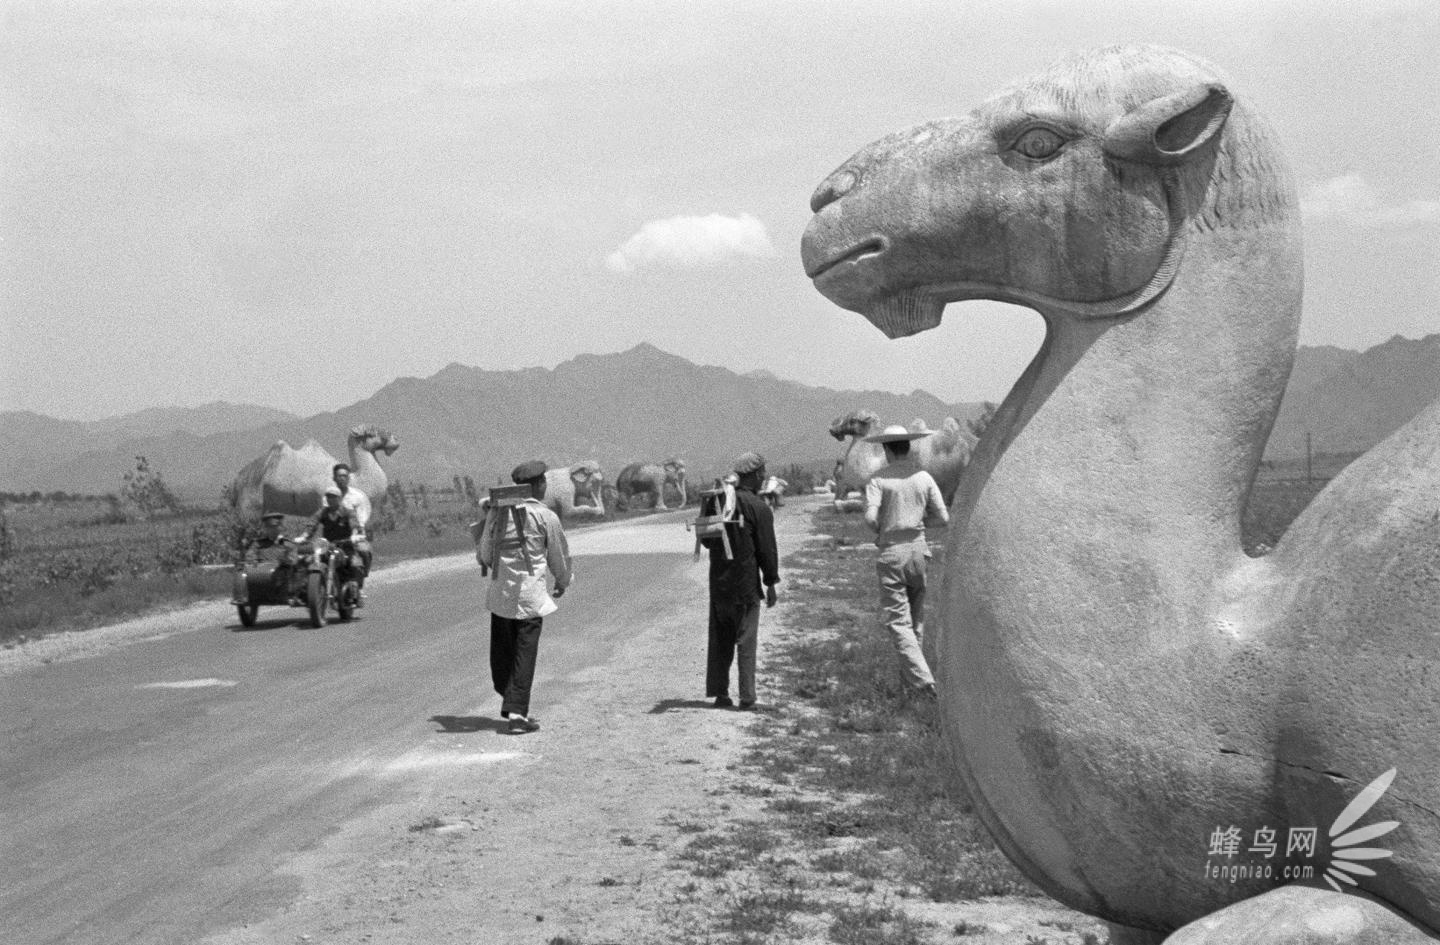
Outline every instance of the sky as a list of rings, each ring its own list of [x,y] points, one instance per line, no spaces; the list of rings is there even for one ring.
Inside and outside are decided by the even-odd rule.
[[[1124,41],[1169,44],[1210,59],[1278,130],[1302,189],[1307,294],[1300,342],[1357,349],[1440,331],[1436,300],[1440,234],[1439,5],[1432,0],[1139,2],[1121,0],[614,2],[353,1],[0,2],[0,408],[82,420],[226,399],[310,414],[358,402],[398,376],[426,377],[453,362],[494,370],[541,366],[647,342],[693,361],[840,389],[926,390],[948,401],[1000,400],[1041,343],[1042,323],[1032,311],[983,301],[951,306],[940,329],[897,342],[821,297],[802,274],[798,248],[815,185],[868,141],[924,120],[962,114],[997,90],[1074,50]]]

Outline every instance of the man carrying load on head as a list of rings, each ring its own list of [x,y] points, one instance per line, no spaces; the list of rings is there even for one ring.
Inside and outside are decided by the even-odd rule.
[[[866,442],[882,443],[888,464],[875,472],[865,486],[865,522],[878,533],[875,542],[880,551],[877,565],[883,621],[889,630],[898,655],[902,679],[912,689],[934,697],[935,682],[922,652],[927,565],[930,554],[925,532],[926,524],[948,524],[948,513],[937,483],[912,457],[911,442],[932,433],[913,432],[900,425],[889,425],[880,433],[864,437]]]

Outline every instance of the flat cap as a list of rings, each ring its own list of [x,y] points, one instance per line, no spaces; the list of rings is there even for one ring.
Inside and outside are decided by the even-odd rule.
[[[532,460],[521,464],[514,468],[511,473],[512,481],[518,484],[526,483],[545,476],[548,466],[541,460]]]
[[[766,462],[763,456],[753,451],[740,455],[735,461],[733,468],[736,473],[742,475],[753,472],[764,467]]]
[[[324,495],[328,496],[330,495],[343,496],[344,494],[342,490],[336,485],[332,484],[324,490]]]

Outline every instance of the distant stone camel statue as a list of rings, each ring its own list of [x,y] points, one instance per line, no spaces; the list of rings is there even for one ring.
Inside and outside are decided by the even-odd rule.
[[[943,729],[975,809],[1019,868],[1057,899],[1113,923],[1116,941],[1185,943],[1432,942],[1440,924],[1440,723],[1440,404],[1433,405],[1345,470],[1299,516],[1272,554],[1252,560],[1241,551],[1240,520],[1291,366],[1298,333],[1302,281],[1299,213],[1292,178],[1272,132],[1209,64],[1178,51],[1115,46],[1072,57],[986,101],[964,118],[939,120],[888,136],[863,149],[819,185],[801,253],[819,292],[897,338],[938,325],[946,303],[979,297],[1030,306],[1045,318],[1048,336],[984,435],[952,506],[936,640]]]
[[[859,493],[862,500],[865,484],[873,473],[885,464],[883,449],[879,444],[865,442],[862,438],[882,428],[879,416],[870,410],[857,410],[832,420],[828,430],[832,437],[843,442],[848,437],[849,441],[835,471],[835,487],[832,501],[837,509],[843,508],[852,492]]]
[[[246,465],[237,475],[234,486],[234,504],[245,513],[278,512],[301,516],[311,515],[320,509],[325,488],[332,483],[332,468],[338,461],[313,438],[297,449],[280,439],[266,453]],[[383,451],[388,457],[399,448],[399,440],[392,433],[363,424],[352,429],[348,436],[348,463],[352,469],[351,485],[367,495],[376,504],[383,498],[388,487],[388,476],[373,454]]]
[[[857,410],[835,419],[829,427],[830,435],[838,440],[850,439],[839,465],[833,502],[840,509],[850,492],[858,492],[863,500],[864,487],[873,473],[887,463],[881,444],[865,442],[863,438],[882,429],[884,425],[873,411]],[[935,478],[947,503],[953,499],[964,467],[969,460],[976,439],[954,418],[948,416],[935,434],[915,441],[914,454],[920,466]],[[909,430],[919,431],[929,429],[925,420],[917,418],[908,425]]]

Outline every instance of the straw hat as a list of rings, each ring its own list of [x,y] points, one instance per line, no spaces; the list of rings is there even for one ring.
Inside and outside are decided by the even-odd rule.
[[[912,431],[899,424],[893,424],[884,428],[880,433],[869,435],[863,438],[865,442],[880,443],[889,443],[903,441],[911,441],[932,435],[934,431]]]

